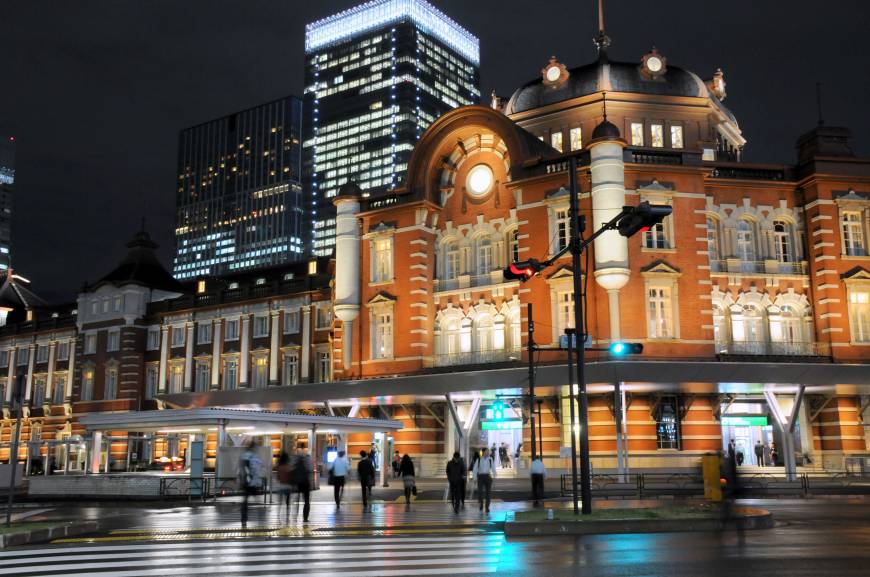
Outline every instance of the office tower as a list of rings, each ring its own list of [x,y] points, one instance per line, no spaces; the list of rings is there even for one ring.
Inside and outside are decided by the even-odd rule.
[[[10,250],[11,246],[11,225],[13,202],[13,191],[15,176],[15,137],[0,135],[0,271],[9,269],[11,262]]]
[[[304,148],[306,206],[313,221],[313,252],[318,255],[331,255],[335,240],[335,209],[332,202],[342,184],[353,180],[367,195],[374,196],[402,186],[406,167],[415,143],[430,124],[448,110],[479,102],[479,40],[434,7],[422,0],[375,0],[308,25],[306,29],[306,54],[305,93],[306,126]]]
[[[179,137],[177,190],[176,253],[173,264],[173,275],[179,279],[224,274],[243,270],[276,265],[304,258],[304,232],[306,223],[302,203],[301,176],[301,144],[302,104],[299,98],[290,96],[182,130]]]

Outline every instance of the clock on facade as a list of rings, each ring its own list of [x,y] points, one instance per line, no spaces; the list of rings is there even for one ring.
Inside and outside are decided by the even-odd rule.
[[[554,56],[550,58],[549,62],[541,71],[544,84],[554,88],[560,87],[567,80],[569,73],[565,65],[557,61],[556,57]]]
[[[640,72],[645,78],[650,79],[664,75],[666,72],[666,58],[663,56],[654,47],[651,51],[643,56],[640,65]]]

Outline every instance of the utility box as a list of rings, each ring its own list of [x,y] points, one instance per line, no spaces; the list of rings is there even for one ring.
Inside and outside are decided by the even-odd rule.
[[[702,457],[702,465],[704,484],[705,499],[715,502],[722,502],[721,471],[721,458],[717,455],[706,455]]]

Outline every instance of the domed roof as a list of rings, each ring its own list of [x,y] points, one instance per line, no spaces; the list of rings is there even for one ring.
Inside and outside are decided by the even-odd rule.
[[[592,135],[592,140],[603,139],[618,139],[622,137],[617,126],[605,119],[598,125],[594,128]]]
[[[362,196],[362,191],[358,185],[353,181],[349,180],[342,184],[338,191],[337,197],[346,197],[344,196],[358,197]]]
[[[642,74],[639,63],[617,62],[605,60],[598,61],[568,70],[568,78],[561,84],[554,86],[545,85],[543,77],[537,78],[519,89],[512,95],[505,109],[505,114],[511,115],[598,92],[619,92],[708,98],[709,93],[705,84],[697,75],[681,68],[668,64],[667,69],[660,77],[648,77]]]

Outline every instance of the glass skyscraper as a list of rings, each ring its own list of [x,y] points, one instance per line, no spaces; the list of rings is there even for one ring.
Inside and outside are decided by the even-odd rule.
[[[335,211],[332,201],[342,184],[352,180],[368,195],[375,196],[402,185],[407,163],[414,145],[427,127],[441,115],[454,108],[479,102],[479,40],[431,5],[421,0],[375,0],[308,25],[306,31],[305,109],[306,123],[304,146],[305,204],[313,223],[311,243],[314,254],[324,256],[332,253],[335,240]]]
[[[13,208],[13,190],[15,178],[15,137],[0,135],[0,271],[7,270],[11,264],[11,224]]]
[[[183,130],[179,137],[177,185],[176,252],[173,264],[173,275],[179,279],[219,275],[250,269],[277,265],[305,258],[305,231],[308,223],[304,212],[301,182],[301,153],[302,103],[299,98],[290,96]]]

